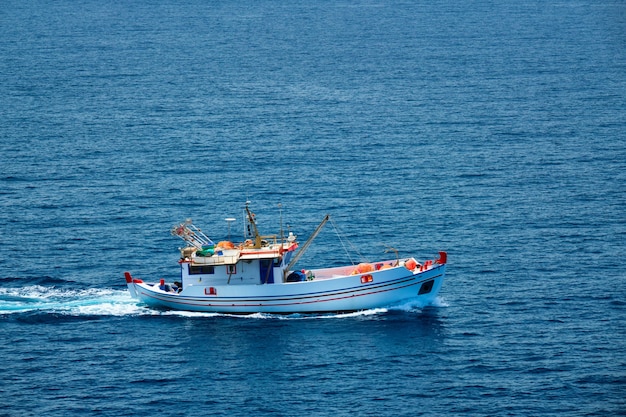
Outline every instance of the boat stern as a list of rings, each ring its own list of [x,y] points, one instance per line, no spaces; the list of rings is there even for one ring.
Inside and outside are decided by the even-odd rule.
[[[142,281],[138,279],[134,279],[129,272],[124,273],[128,289],[132,298],[137,299],[139,298],[135,287],[135,283],[142,283]]]

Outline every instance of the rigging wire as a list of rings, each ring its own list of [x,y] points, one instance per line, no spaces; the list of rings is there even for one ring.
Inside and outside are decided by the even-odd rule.
[[[360,258],[365,262],[369,262],[359,251],[348,239],[340,230],[337,226],[332,217],[330,219],[331,223],[340,242],[342,246],[352,265],[356,264],[352,258],[349,251],[344,243],[344,239],[345,239],[353,251],[354,252],[359,255]],[[343,240],[342,238],[342,233],[344,238]]]

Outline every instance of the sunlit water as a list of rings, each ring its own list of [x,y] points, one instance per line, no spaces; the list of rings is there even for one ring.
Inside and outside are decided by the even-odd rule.
[[[399,416],[433,415],[604,416],[626,414],[626,269],[623,264],[626,242],[626,18],[623,1],[386,2],[376,1],[181,1],[4,1],[0,7],[0,343],[0,416],[158,415]],[[327,226],[300,262],[301,267],[323,267],[391,257],[390,246],[404,255],[431,260],[440,249],[449,252],[448,277],[434,306],[407,304],[341,315],[232,315],[157,311],[132,301],[125,289],[123,271],[148,280],[177,278],[180,241],[169,235],[171,226],[189,217],[216,241],[228,236],[226,218],[234,217],[233,241],[241,235],[243,205],[250,200],[262,233],[276,233],[282,225],[304,241],[328,212],[345,240],[338,241],[334,228]]]

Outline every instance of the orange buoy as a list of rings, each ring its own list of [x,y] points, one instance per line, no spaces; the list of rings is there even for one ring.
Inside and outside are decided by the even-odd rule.
[[[405,262],[405,266],[409,271],[413,271],[417,266],[416,260],[410,259],[409,260]]]
[[[216,246],[224,249],[234,249],[234,245],[233,242],[229,241],[220,241]]]
[[[374,266],[368,263],[360,263],[356,268],[359,274],[360,273],[361,274],[374,271]]]

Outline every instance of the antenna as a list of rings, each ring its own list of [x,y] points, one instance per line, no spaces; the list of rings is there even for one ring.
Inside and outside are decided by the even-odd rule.
[[[247,217],[246,211],[247,207],[252,203],[247,199],[246,198],[245,206],[243,210],[242,209],[243,228],[243,232],[244,240],[251,236],[251,232],[249,223]]]
[[[282,204],[278,202],[278,206],[280,215],[280,239],[281,245],[284,241],[283,222],[282,211]]]

